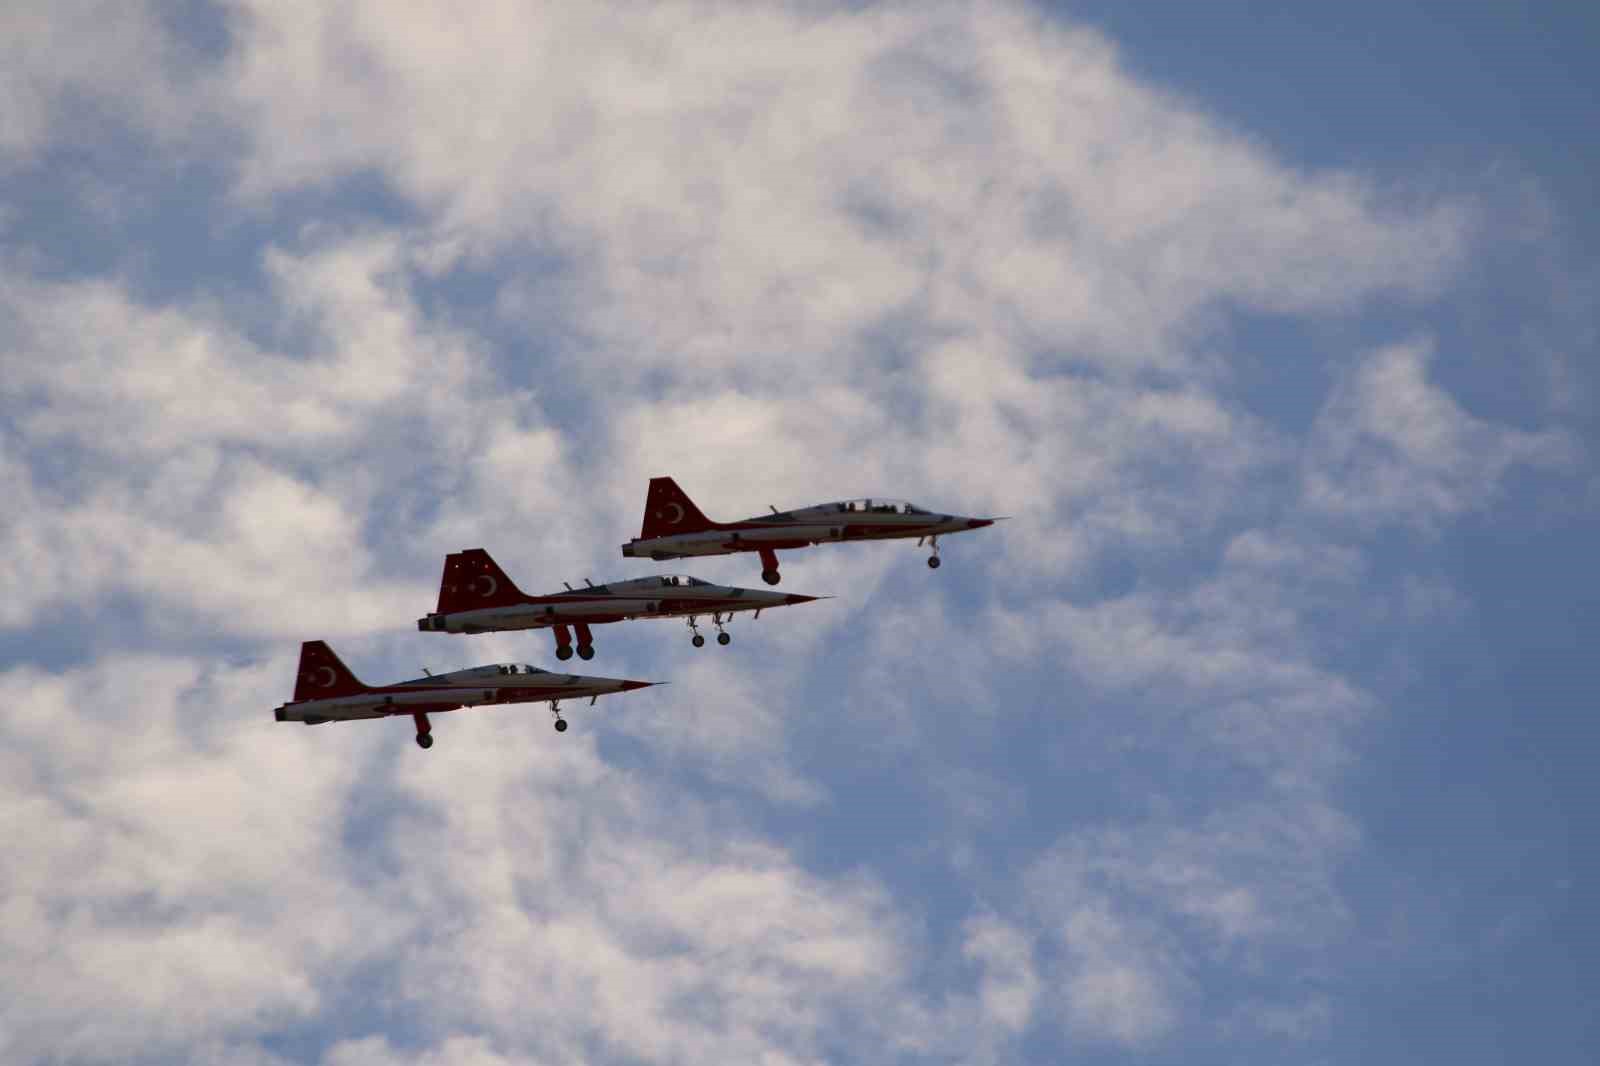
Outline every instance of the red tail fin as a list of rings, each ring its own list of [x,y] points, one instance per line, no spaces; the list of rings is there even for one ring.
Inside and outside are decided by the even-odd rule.
[[[368,691],[368,686],[358,680],[324,641],[303,642],[293,699],[297,701],[353,695]]]
[[[506,606],[526,601],[526,597],[483,549],[476,548],[450,554],[445,559],[437,608],[438,614],[488,607]]]
[[[681,533],[696,532],[716,528],[717,524],[708,519],[670,477],[657,477],[650,480],[640,538],[647,539]]]

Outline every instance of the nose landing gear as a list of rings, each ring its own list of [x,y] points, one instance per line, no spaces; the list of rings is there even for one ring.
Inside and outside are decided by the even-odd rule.
[[[938,536],[935,535],[928,538],[929,543],[932,550],[932,555],[927,559],[927,564],[930,569],[939,569],[941,562],[939,555]],[[919,537],[919,547],[922,541]]]
[[[425,750],[431,748],[433,744],[433,739],[431,735],[431,727],[426,713],[413,713],[414,722],[417,728],[416,743]]]
[[[775,550],[768,548],[758,550],[763,567],[762,578],[768,585],[777,585],[781,579],[778,562]]]
[[[561,716],[559,709],[559,700],[550,700],[550,710],[553,717],[553,726],[557,732],[565,732],[568,724]]]

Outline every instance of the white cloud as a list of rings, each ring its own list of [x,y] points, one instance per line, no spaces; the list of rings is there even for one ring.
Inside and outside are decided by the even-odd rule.
[[[0,961],[9,993],[0,1021],[19,1060],[124,1061],[164,1057],[208,1039],[252,1034],[319,1009],[327,967],[353,965],[391,942],[401,921],[339,890],[339,822],[326,816],[346,803],[350,781],[340,766],[350,750],[334,743],[308,753],[262,741],[272,699],[262,681],[287,674],[287,660],[247,669],[205,669],[183,660],[112,657],[93,667],[55,676],[20,667],[0,674],[0,695],[12,709],[5,722],[3,803],[8,841]]]
[[[1395,345],[1367,354],[1342,380],[1319,416],[1307,451],[1302,490],[1306,503],[1314,509],[1366,523],[1399,522],[1431,530],[1447,519],[1488,506],[1509,474],[1523,467],[1560,469],[1575,459],[1573,444],[1560,431],[1525,432],[1472,416],[1426,377],[1433,345],[1421,341]]]
[[[1148,935],[1092,905],[1078,908],[1067,915],[1059,932],[1069,958],[1062,980],[1064,1023],[1072,1037],[1107,1040],[1133,1045],[1145,1044],[1164,1035],[1175,1025],[1183,980],[1157,944],[1148,943]]]
[[[0,144],[33,153],[70,95],[129,96],[118,114],[142,135],[210,149],[255,223],[296,218],[295,197],[376,176],[414,217],[403,227],[346,228],[340,216],[261,250],[263,290],[151,302],[129,280],[45,281],[11,261],[0,278],[4,349],[0,623],[35,635],[72,609],[100,627],[89,665],[55,675],[21,667],[3,675],[6,801],[23,841],[6,873],[8,955],[33,984],[0,1015],[6,1051],[271,1061],[251,1047],[264,1033],[303,1032],[327,1062],[478,1066],[579,1059],[821,1061],[861,1048],[908,1048],[993,1061],[1047,1017],[1078,1039],[1144,1046],[1195,1031],[1200,988],[1268,956],[1288,975],[1343,922],[1336,872],[1360,841],[1335,787],[1372,696],[1328,661],[1311,611],[1343,603],[1372,565],[1355,532],[1328,533],[1323,517],[1435,524],[1487,505],[1512,472],[1565,456],[1561,439],[1473,418],[1427,377],[1424,350],[1405,344],[1370,356],[1341,381],[1304,450],[1298,489],[1266,486],[1302,448],[1233,401],[1215,327],[1232,308],[1311,317],[1432,297],[1450,284],[1479,225],[1469,204],[1422,199],[1351,173],[1307,174],[1124,71],[1106,41],[1010,6],[651,5],[622,20],[589,6],[244,3],[229,8],[230,52],[194,92],[148,16],[109,55],[154,54],[150,83],[76,59],[33,81]],[[952,542],[938,578],[904,545],[785,555],[785,587],[843,598],[766,616],[722,657],[693,659],[667,625],[602,636],[605,655],[678,685],[605,702],[558,743],[539,708],[454,716],[439,748],[418,759],[405,728],[268,729],[296,638],[347,635],[358,671],[410,668],[442,551],[483,544],[530,590],[614,567],[652,474],[673,473],[714,517],[879,491],[1015,520]],[[1072,692],[1074,727],[1115,702],[1120,733],[1195,775],[1140,794],[1137,811],[1045,826],[1042,848],[984,873],[975,837],[1029,808],[1040,786],[962,747],[922,702],[990,731],[1006,727],[1002,667],[1048,695]],[[766,834],[762,820],[835,814],[828,759],[800,749],[818,735],[938,778],[919,856],[961,891],[997,881],[1005,909],[941,924],[885,887],[889,859],[824,874]],[[1315,1031],[1328,1008],[1302,998],[1245,1005],[1264,1031]],[[427,643],[427,656],[524,658],[540,637]],[[1449,615],[1452,590],[1422,576],[1400,584],[1413,618]],[[1128,556],[1153,563],[1124,595],[1095,590],[1104,562]],[[247,648],[260,666],[201,669],[216,636]],[[178,657],[119,655],[133,625]],[[749,559],[694,563],[706,576],[750,582]],[[454,303],[451,283],[484,271],[484,299]],[[76,15],[27,39],[71,39]],[[952,978],[928,962],[939,954],[970,964]]]
[[[1038,998],[1039,984],[1032,957],[1031,943],[1026,935],[991,914],[967,920],[965,924],[964,956],[982,965],[983,971],[979,986],[979,998],[985,1015],[1009,1031],[1019,1032],[1027,1028]]]
[[[821,378],[854,382],[878,360],[862,358],[888,320],[917,324],[907,344],[988,324],[1031,357],[1089,363],[1116,371],[1187,363],[1178,341],[1221,302],[1280,312],[1340,309],[1377,291],[1432,292],[1458,260],[1467,231],[1458,207],[1403,203],[1349,174],[1307,178],[1122,72],[1104,40],[1007,7],[976,10],[958,3],[817,19],[804,8],[661,5],[620,23],[579,5],[546,9],[525,23],[514,6],[492,7],[465,21],[444,5],[415,6],[403,20],[378,3],[348,6],[335,15],[300,4],[243,7],[228,82],[254,137],[246,187],[258,195],[373,169],[480,247],[527,239],[569,258],[583,289],[558,309],[588,341],[577,368],[635,373],[647,365],[693,385],[732,376],[766,385]]]
[[[32,161],[52,147],[87,147],[108,129],[125,122],[137,126],[141,133],[165,140],[184,134],[205,99],[189,95],[199,74],[199,58],[163,25],[159,6],[91,0],[61,0],[46,7],[8,6],[0,14],[0,95],[8,104],[0,113],[0,169]]]
[[[280,1024],[332,1023],[360,997],[389,1012],[423,1008],[432,1026],[460,1024],[494,1035],[494,1045],[561,1060],[590,1040],[643,1059],[778,1055],[818,1043],[835,1024],[892,1029],[907,960],[889,898],[866,877],[818,878],[676,785],[637,778],[600,763],[592,746],[519,722],[514,708],[490,723],[464,715],[430,757],[376,764],[369,753],[384,734],[380,723],[306,730],[270,722],[291,664],[201,670],[189,660],[121,658],[58,676],[17,669],[0,676],[0,694],[19,710],[4,723],[7,827],[5,985],[16,990],[3,1015],[12,1051],[31,1061],[49,1050],[82,1062],[160,1059],[210,1042],[236,1045]],[[442,1034],[441,1061],[471,1061],[489,1049]],[[360,1041],[332,1051],[334,1062],[372,1047]],[[356,979],[376,963],[377,987]]]
[[[545,1061],[521,1056],[508,1057],[497,1052],[490,1041],[474,1037],[451,1037],[433,1047],[417,1050],[396,1048],[384,1037],[375,1036],[338,1043],[321,1060],[323,1066],[466,1066],[517,1066]]]
[[[229,632],[299,636],[372,631],[418,615],[433,601],[434,561],[403,584],[381,577],[378,551],[425,559],[475,538],[526,525],[574,498],[555,433],[542,425],[529,394],[496,386],[475,341],[424,320],[407,288],[427,248],[401,238],[356,235],[298,253],[267,252],[268,271],[282,312],[304,332],[310,350],[281,353],[260,347],[216,306],[149,307],[111,282],[45,284],[16,273],[6,279],[1,301],[14,326],[2,395],[15,416],[14,452],[43,471],[67,465],[67,475],[42,483],[16,460],[6,463],[6,481],[37,506],[10,511],[7,520],[24,551],[7,560],[5,621],[25,626],[45,611],[125,590],[156,610],[158,619],[201,617]],[[467,522],[490,498],[498,502],[503,525]],[[568,545],[586,536],[575,515],[561,526]]]

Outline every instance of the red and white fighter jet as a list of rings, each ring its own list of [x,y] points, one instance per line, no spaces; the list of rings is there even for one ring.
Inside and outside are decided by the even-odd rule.
[[[494,664],[428,676],[388,686],[369,686],[358,680],[326,643],[317,640],[303,643],[293,700],[275,709],[275,721],[315,725],[328,722],[410,715],[417,725],[416,743],[425,749],[433,746],[429,714],[453,711],[461,707],[548,701],[557,732],[565,732],[567,725],[558,708],[561,700],[588,698],[592,704],[601,695],[634,690],[660,683],[553,673],[525,664]]]
[[[810,602],[823,598],[715,585],[690,576],[664,575],[621,581],[537,596],[524,594],[481,547],[453,553],[446,557],[436,611],[416,622],[422,632],[474,633],[543,628],[554,629],[557,657],[564,661],[574,654],[573,633],[577,635],[576,654],[586,661],[594,656],[591,626],[637,618],[685,617],[696,648],[706,643],[698,628],[698,617],[709,616],[716,628],[718,644],[727,645],[732,639],[723,626],[734,613],[764,609]]]
[[[758,551],[763,567],[763,580],[775,586],[780,580],[776,551],[830,542],[910,538],[931,543],[930,569],[940,566],[938,539],[941,535],[986,527],[998,520],[935,513],[906,502],[875,498],[832,502],[784,512],[772,508],[771,514],[725,524],[708,519],[669,476],[650,479],[641,534],[620,549],[624,557],[660,560]]]

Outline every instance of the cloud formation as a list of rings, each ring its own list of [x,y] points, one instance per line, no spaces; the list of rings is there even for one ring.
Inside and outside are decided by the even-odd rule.
[[[1335,1010],[1312,961],[1349,922],[1338,879],[1363,840],[1339,790],[1363,719],[1383,709],[1328,636],[1356,623],[1376,527],[1431,531],[1487,508],[1522,470],[1582,471],[1582,450],[1558,429],[1516,429],[1467,411],[1433,379],[1415,327],[1345,362],[1303,434],[1242,401],[1230,324],[1240,313],[1307,322],[1361,316],[1377,302],[1425,320],[1489,225],[1475,206],[1355,172],[1309,172],[1122,68],[1109,42],[1019,5],[651,4],[624,17],[586,5],[390,5],[230,4],[214,50],[150,7],[63,6],[6,19],[55,63],[12,67],[22,103],[0,129],[0,168],[30,174],[88,135],[73,102],[86,100],[133,145],[199,158],[219,181],[194,208],[248,251],[223,280],[181,245],[151,250],[183,283],[152,287],[135,257],[74,277],[51,248],[1,259],[0,636],[39,648],[0,670],[0,802],[14,847],[3,874],[0,1054],[25,1061],[494,1064],[541,1061],[868,1061],[884,1054],[1009,1062],[1028,1041],[1083,1050],[1317,1039]],[[418,637],[443,552],[483,544],[529,589],[615,575],[649,475],[672,472],[714,517],[881,491],[1014,521],[953,542],[935,585],[908,546],[800,554],[784,564],[786,587],[841,597],[741,624],[732,648],[694,660],[679,631],[647,623],[603,635],[606,670],[678,682],[577,712],[559,741],[535,707],[452,714],[425,758],[383,724],[288,729],[272,723],[299,639],[327,636],[374,683],[440,665],[545,657],[541,636]],[[1403,581],[1386,625],[1463,609],[1437,575]],[[114,217],[139,218],[153,173],[131,166]],[[709,577],[749,584],[755,569],[739,558],[695,563]]]

